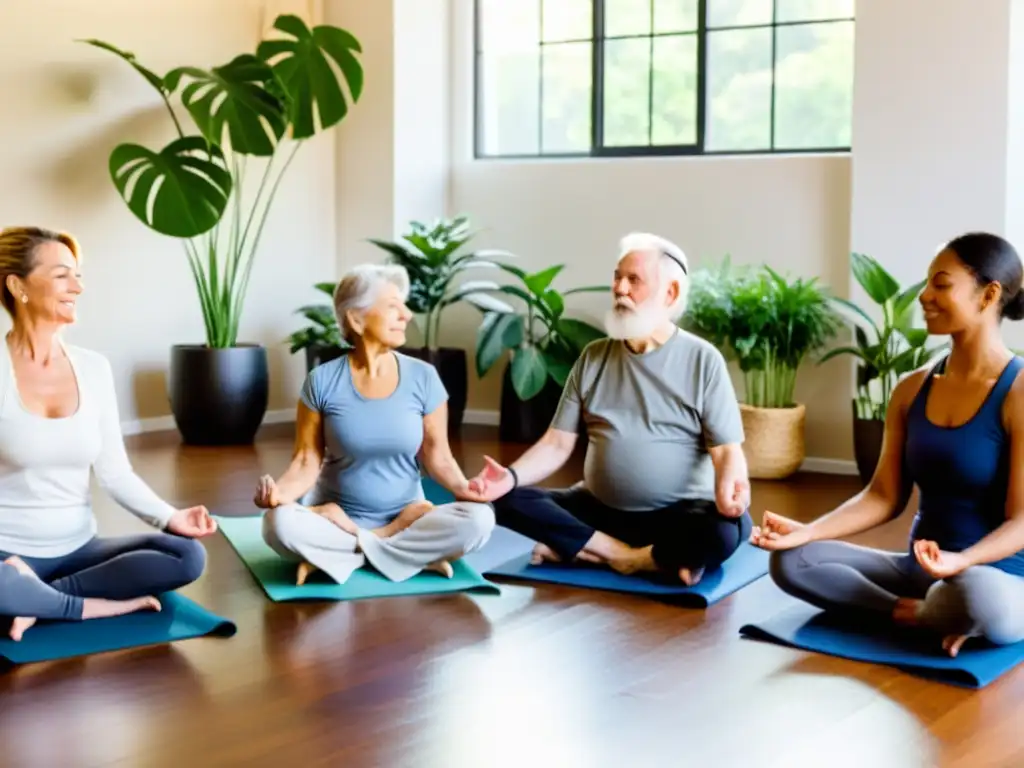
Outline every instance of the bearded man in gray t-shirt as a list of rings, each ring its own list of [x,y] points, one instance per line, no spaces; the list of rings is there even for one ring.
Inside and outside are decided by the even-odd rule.
[[[623,239],[613,281],[614,303],[605,320],[609,337],[589,344],[573,367],[552,424],[542,439],[506,469],[487,457],[484,470],[469,483],[476,500],[494,501],[498,523],[537,541],[532,561],[602,563],[622,573],[659,573],[693,586],[707,570],[719,567],[750,534],[749,484],[742,444],[744,437],[738,402],[721,351],[676,325],[685,308],[689,266],[680,248],[655,235],[633,234]],[[572,488],[557,490],[535,487],[569,460],[581,432],[588,438],[583,481]]]

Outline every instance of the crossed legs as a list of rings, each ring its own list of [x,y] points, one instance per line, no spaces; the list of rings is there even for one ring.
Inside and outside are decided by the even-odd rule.
[[[8,634],[16,640],[38,620],[82,620],[122,614],[145,609],[159,610],[160,605],[155,595],[177,589],[197,579],[205,567],[206,551],[198,541],[163,533],[95,539],[66,556],[55,558],[32,558],[0,553],[0,619],[12,622]]]
[[[721,515],[712,501],[686,500],[662,509],[642,512],[625,512],[605,506],[583,488],[556,490],[522,486],[494,503],[498,523],[538,542],[532,561],[581,562],[606,565],[621,573],[657,572],[677,577],[688,585],[696,584],[706,571],[719,567],[750,534],[752,524],[748,514],[733,519]]]
[[[943,636],[943,648],[954,657],[967,638],[977,636],[996,644],[1006,644],[1024,640],[1024,578],[987,566],[972,567],[949,579],[936,581],[921,569],[911,554],[886,552],[839,541],[818,541],[790,550],[773,552],[770,561],[770,576],[783,591],[822,609],[860,615],[889,617],[898,623],[931,629]]]
[[[354,571],[368,563],[391,581],[403,581],[426,569],[436,569],[450,577],[453,573],[447,562],[479,549],[487,542],[494,527],[494,514],[489,505],[466,502],[454,502],[434,507],[421,515],[407,528],[391,535],[360,529],[358,536],[343,530],[323,516],[300,504],[285,505],[266,511],[263,520],[263,536],[268,545],[282,557],[321,570],[337,583],[345,583]]]

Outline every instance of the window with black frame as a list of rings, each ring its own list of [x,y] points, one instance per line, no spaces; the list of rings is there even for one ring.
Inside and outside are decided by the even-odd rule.
[[[475,143],[476,157],[617,156],[849,151],[853,93],[855,0],[475,0]]]

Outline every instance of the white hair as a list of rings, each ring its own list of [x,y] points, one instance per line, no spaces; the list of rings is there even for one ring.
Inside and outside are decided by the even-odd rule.
[[[399,265],[363,264],[353,268],[342,277],[337,286],[333,295],[335,315],[343,337],[350,344],[355,343],[358,336],[348,320],[348,312],[353,311],[358,313],[367,311],[377,300],[383,287],[390,284],[398,288],[403,302],[407,299],[410,286],[408,274],[405,268]]]
[[[683,251],[674,243],[662,237],[647,233],[631,233],[620,239],[618,262],[633,252],[645,254],[651,259],[656,259],[659,281],[658,286],[660,290],[667,290],[672,281],[678,284],[678,293],[676,299],[668,309],[669,319],[673,322],[677,322],[685,312],[690,284],[688,259]]]

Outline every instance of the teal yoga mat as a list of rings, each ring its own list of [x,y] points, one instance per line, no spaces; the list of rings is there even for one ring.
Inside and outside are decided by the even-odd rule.
[[[159,596],[162,607],[160,612],[146,611],[123,616],[74,622],[39,622],[25,633],[21,641],[16,642],[8,638],[0,639],[0,666],[17,665],[77,657],[100,653],[162,644],[209,635],[224,637],[233,636],[238,630],[233,622],[209,611],[178,593],[167,593]]]
[[[344,585],[326,579],[322,573],[316,571],[302,587],[295,585],[296,563],[284,560],[263,541],[261,516],[244,517],[217,517],[219,528],[270,599],[274,601],[315,600],[354,600],[372,598],[461,592],[465,591],[476,592],[500,593],[500,588],[487,580],[462,560],[452,563],[454,574],[451,580],[433,572],[421,573],[403,582],[392,582],[371,568],[362,568],[354,572]]]
[[[742,637],[783,645],[797,649],[863,662],[891,666],[921,677],[965,688],[978,689],[983,688],[1024,662],[1024,642],[998,647],[984,641],[968,640],[955,658],[951,658],[942,650],[939,637],[931,633],[886,624],[873,624],[842,619],[814,607],[799,605],[759,622],[744,625],[739,630]]]

